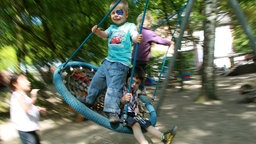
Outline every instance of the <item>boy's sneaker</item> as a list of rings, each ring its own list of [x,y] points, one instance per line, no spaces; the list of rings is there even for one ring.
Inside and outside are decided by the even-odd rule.
[[[110,113],[108,114],[109,120],[109,122],[113,124],[114,123],[119,123],[120,122],[120,118],[119,118],[118,114],[114,113]]]
[[[163,132],[162,141],[164,144],[171,144],[173,140],[174,136],[175,138],[176,132],[178,127],[176,126],[175,125],[172,129],[164,133]]]

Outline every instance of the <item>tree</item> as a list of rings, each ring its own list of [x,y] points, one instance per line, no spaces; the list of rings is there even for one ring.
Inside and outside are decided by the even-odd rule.
[[[214,53],[215,33],[216,24],[217,12],[217,0],[206,0],[205,3],[205,12],[204,31],[204,36],[203,55],[203,63],[201,69],[202,67],[202,86],[201,91],[199,95],[196,100],[197,102],[211,100],[216,100],[218,99],[216,95],[215,77],[214,58]]]
[[[49,1],[51,0],[39,1],[29,0],[16,2],[16,1],[11,0],[9,1],[1,1],[0,6],[0,23],[1,37],[0,41],[2,45],[12,46],[25,53],[26,57],[31,59],[32,63],[37,61],[46,62],[56,58],[65,61],[78,46],[81,41],[91,32],[90,28],[95,24],[97,24],[105,13],[105,9],[109,9],[109,4],[107,7],[108,2],[104,1],[99,4],[99,1],[73,1],[63,0]],[[102,58],[107,51],[103,49],[101,52],[97,51],[91,51],[106,43],[99,39],[95,39],[86,43],[88,48],[80,52],[77,56],[86,56],[89,50],[90,51],[99,57],[91,57],[89,62],[95,62]],[[94,8],[94,13],[91,13],[89,6]],[[15,36],[19,34],[19,39]]]

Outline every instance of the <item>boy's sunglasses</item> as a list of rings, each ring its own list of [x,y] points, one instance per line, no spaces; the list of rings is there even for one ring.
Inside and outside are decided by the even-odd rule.
[[[124,13],[125,12],[121,9],[117,10],[114,12],[118,15],[123,15]]]

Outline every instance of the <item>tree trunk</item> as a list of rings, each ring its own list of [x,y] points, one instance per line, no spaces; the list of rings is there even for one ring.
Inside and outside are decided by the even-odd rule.
[[[199,102],[214,100],[218,99],[215,92],[216,91],[215,80],[214,58],[215,35],[216,21],[217,14],[216,10],[217,6],[217,0],[206,0],[205,3],[205,14],[206,18],[204,24],[204,38],[203,55],[202,74],[202,86],[200,95],[197,97],[196,101]]]

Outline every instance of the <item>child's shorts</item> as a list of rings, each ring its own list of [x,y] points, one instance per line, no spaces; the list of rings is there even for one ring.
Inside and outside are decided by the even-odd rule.
[[[142,128],[146,129],[147,128],[152,125],[150,121],[146,119],[141,118],[143,117],[137,116],[131,116],[128,112],[127,122],[127,126],[132,127],[132,125],[136,122],[138,122]]]

